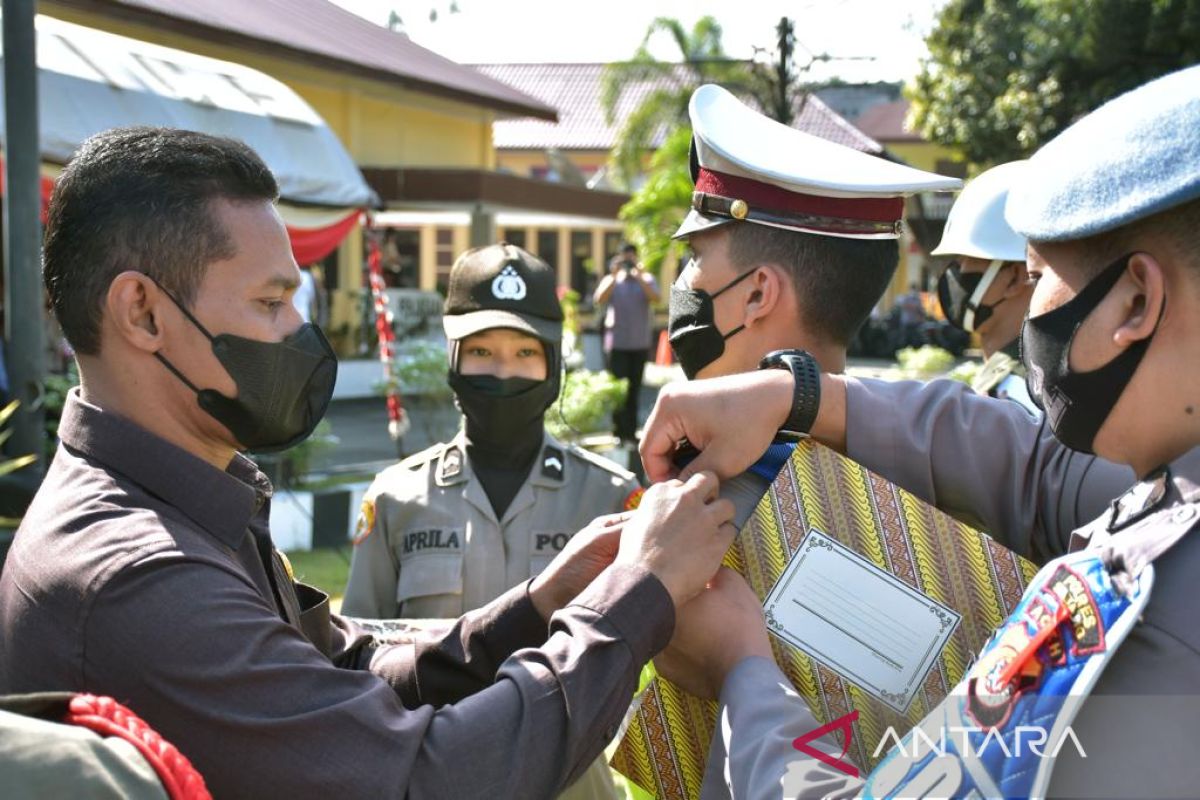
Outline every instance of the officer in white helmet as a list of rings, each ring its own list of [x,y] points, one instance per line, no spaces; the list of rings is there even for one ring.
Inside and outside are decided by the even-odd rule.
[[[977,332],[987,361],[971,383],[978,394],[1014,400],[1033,413],[1039,413],[1028,394],[1020,361],[1019,338],[1022,322],[1028,309],[1033,287],[1028,280],[1025,263],[1026,241],[1004,219],[1004,209],[1010,188],[1024,171],[1026,162],[1016,161],[1000,165],[984,172],[966,186],[951,209],[941,241],[931,254],[955,258],[939,278],[938,295],[943,312],[950,323],[969,333]]]

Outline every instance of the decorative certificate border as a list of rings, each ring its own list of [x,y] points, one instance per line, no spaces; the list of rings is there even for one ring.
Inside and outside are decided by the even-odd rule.
[[[961,619],[958,613],[896,578],[819,530],[811,528],[767,597],[764,608],[768,629],[779,638],[830,668],[901,713],[905,713]],[[904,626],[906,632],[920,635],[918,658],[901,661],[895,652],[861,634],[862,630],[852,631],[823,611],[814,600],[822,590],[817,576],[828,570],[829,559],[840,559],[862,577],[861,587],[856,582],[856,597],[881,618],[893,617],[897,606],[920,606],[936,618],[932,623]],[[867,676],[863,667],[854,665],[857,660],[833,655],[821,642],[803,638],[785,624],[786,617],[797,613],[810,616],[833,628],[862,648],[862,656],[879,661],[898,674],[898,681],[885,686]],[[879,636],[888,634],[881,621]],[[830,599],[835,605],[841,601]]]

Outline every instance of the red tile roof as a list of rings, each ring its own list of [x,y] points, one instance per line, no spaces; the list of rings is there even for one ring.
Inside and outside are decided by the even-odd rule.
[[[856,122],[859,128],[869,135],[882,142],[925,141],[919,134],[908,129],[905,124],[910,104],[908,100],[901,100],[877,104],[865,110]]]
[[[613,147],[620,131],[622,119],[650,93],[668,84],[668,78],[632,85],[625,90],[618,105],[614,126],[606,124],[600,102],[601,75],[606,65],[593,63],[559,64],[539,63],[475,65],[480,72],[559,109],[559,121],[555,123],[532,120],[499,120],[493,127],[495,146],[499,149],[525,149],[608,150]],[[883,147],[841,117],[814,95],[810,95],[793,126],[806,132],[864,152],[881,154]]]
[[[555,109],[507,85],[419,46],[406,37],[369,21],[324,0],[75,0],[61,0],[65,5],[115,18],[131,20],[211,40],[237,43],[307,63],[398,84],[407,88],[490,108],[506,115],[537,117],[546,120],[556,120]]]

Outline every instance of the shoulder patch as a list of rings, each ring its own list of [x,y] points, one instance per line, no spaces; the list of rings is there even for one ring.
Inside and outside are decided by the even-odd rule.
[[[628,494],[623,503],[624,510],[629,511],[635,510],[639,507],[646,490],[639,486]]]
[[[552,445],[546,445],[541,456],[542,460],[541,472],[542,476],[550,479],[559,481],[563,480],[565,468],[564,462],[565,456],[564,452],[560,449]]]
[[[367,539],[374,528],[376,515],[375,510],[375,500],[372,498],[365,498],[362,503],[359,515],[357,519],[354,535],[352,539],[352,545],[357,546]]]
[[[612,460],[591,452],[576,445],[568,445],[567,450],[574,456],[586,462],[592,466],[598,467],[627,481],[633,481],[636,477],[633,473]]]
[[[465,455],[457,445],[451,445],[444,450],[441,460],[437,477],[440,486],[445,481],[457,478],[462,474]]]

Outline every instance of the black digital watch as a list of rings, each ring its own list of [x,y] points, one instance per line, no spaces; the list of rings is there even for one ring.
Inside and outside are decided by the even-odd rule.
[[[759,361],[759,369],[789,369],[794,379],[791,411],[781,430],[797,434],[808,435],[814,423],[820,406],[820,369],[814,357],[804,349],[781,349],[769,353]]]

